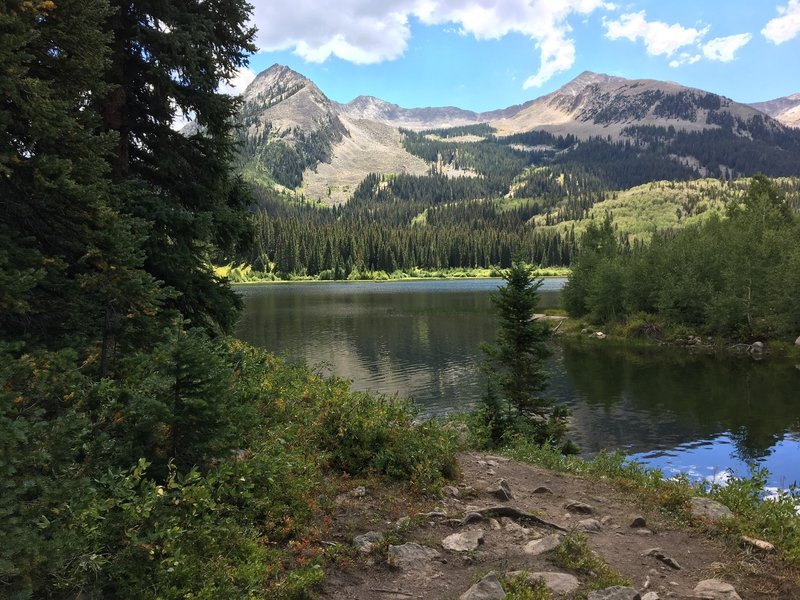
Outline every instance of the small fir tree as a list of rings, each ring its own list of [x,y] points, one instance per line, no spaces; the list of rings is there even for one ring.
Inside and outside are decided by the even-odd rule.
[[[547,323],[533,318],[539,299],[538,291],[543,281],[534,277],[534,267],[515,260],[502,276],[506,284],[491,296],[499,321],[499,333],[495,343],[481,345],[486,358],[483,369],[488,378],[486,395],[483,400],[483,414],[494,444],[511,434],[522,434],[533,439],[538,443],[561,440],[565,431],[566,410],[540,395],[547,385],[547,375],[542,363],[552,353],[546,344],[550,333]]]

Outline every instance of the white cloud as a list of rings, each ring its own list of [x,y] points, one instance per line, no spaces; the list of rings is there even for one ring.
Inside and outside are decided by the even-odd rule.
[[[725,62],[731,62],[735,57],[735,53],[752,39],[751,33],[742,33],[723,37],[715,38],[709,41],[702,46],[703,55],[710,60]]]
[[[640,12],[623,14],[618,20],[604,20],[607,38],[613,40],[624,38],[634,42],[640,40],[644,42],[647,52],[652,55],[663,55],[670,57],[683,47],[694,45],[702,39],[708,31],[708,27],[701,30],[676,24],[669,24],[659,21],[647,21],[645,10]]]
[[[681,54],[675,59],[669,62],[669,67],[675,68],[687,64],[694,64],[702,59],[702,54],[695,54],[687,52],[681,52]]]
[[[762,35],[770,41],[776,44],[781,44],[790,40],[797,36],[800,32],[800,0],[789,0],[787,5],[778,7],[777,11],[781,16],[775,18],[769,21],[761,31]]]
[[[248,67],[244,67],[237,71],[234,77],[225,84],[221,85],[219,89],[220,92],[232,95],[238,95],[243,93],[246,88],[256,77],[256,73]]]
[[[525,35],[532,40],[540,55],[538,71],[526,80],[524,88],[540,86],[556,74],[573,67],[576,52],[569,22],[571,16],[586,16],[600,9],[611,10],[615,5],[599,0],[341,0],[337,2],[321,2],[317,0],[255,0],[255,24],[259,29],[258,42],[262,50],[273,51],[290,49],[307,61],[321,63],[333,56],[358,64],[370,64],[398,58],[406,51],[411,33],[409,19],[414,18],[427,25],[455,25],[463,35],[470,35],[479,40],[499,39],[512,33]]]

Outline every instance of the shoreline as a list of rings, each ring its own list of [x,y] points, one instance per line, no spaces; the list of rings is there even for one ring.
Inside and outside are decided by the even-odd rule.
[[[411,281],[449,281],[472,280],[492,280],[490,279],[502,280],[502,277],[488,275],[490,276],[469,276],[459,277],[455,276],[435,277],[427,277],[413,276],[400,278],[380,279],[359,279],[351,280],[347,279],[339,280],[305,279],[285,280],[281,279],[252,281],[230,282],[231,287],[244,286],[282,284],[309,284],[313,283],[324,284],[335,284],[374,283],[378,284],[408,282]],[[543,279],[566,279],[568,275],[542,275],[536,277]]]

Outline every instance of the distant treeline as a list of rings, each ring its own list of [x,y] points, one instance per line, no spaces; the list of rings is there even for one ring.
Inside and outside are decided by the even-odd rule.
[[[386,180],[372,174],[359,186],[351,202],[342,207],[320,209],[307,204],[290,203],[278,193],[258,188],[255,192],[261,208],[254,214],[255,242],[247,259],[256,269],[283,274],[324,275],[328,278],[346,278],[355,272],[409,270],[415,268],[432,269],[510,266],[512,257],[518,255],[527,261],[544,266],[569,265],[576,248],[574,233],[537,232],[527,221],[541,209],[535,203],[526,203],[503,211],[495,200],[447,201],[462,199],[464,190],[474,183],[474,178],[450,179],[440,176],[425,178],[402,176]]]

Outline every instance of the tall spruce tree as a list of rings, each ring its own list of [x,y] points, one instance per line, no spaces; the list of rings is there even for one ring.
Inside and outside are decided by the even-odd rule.
[[[245,0],[207,0],[199,3],[179,0],[108,0],[112,9],[105,26],[109,39],[109,60],[104,79],[109,84],[99,108],[105,130],[116,135],[110,164],[121,211],[150,223],[145,244],[147,271],[176,292],[169,304],[177,308],[191,324],[211,330],[229,330],[235,321],[236,295],[210,270],[210,261],[220,253],[231,252],[248,238],[248,222],[243,211],[247,197],[242,182],[230,172],[235,149],[231,134],[232,120],[239,105],[238,99],[217,91],[220,85],[246,64],[248,55],[253,52],[254,30],[247,25],[251,7]],[[176,118],[187,114],[196,124],[193,135],[184,135],[173,127]],[[111,314],[112,321],[121,315]]]
[[[108,64],[108,34],[103,27],[111,12],[106,0],[61,0],[57,4],[46,0],[38,2],[6,1],[0,16],[0,149],[0,282],[0,330],[4,338],[52,348],[71,346],[87,357],[97,353],[109,331],[106,306],[125,316],[117,328],[120,333],[143,327],[160,305],[163,296],[152,277],[140,268],[145,258],[141,248],[145,226],[141,220],[120,213],[108,172],[115,134],[103,133],[99,116],[92,108],[94,100],[109,93],[104,77]]]

